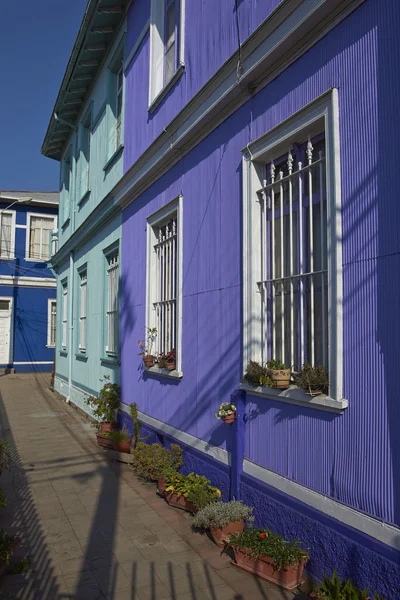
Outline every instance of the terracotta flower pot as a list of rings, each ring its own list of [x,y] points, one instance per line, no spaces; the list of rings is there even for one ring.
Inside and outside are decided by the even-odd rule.
[[[271,372],[271,378],[274,382],[277,389],[287,389],[290,384],[290,369],[272,369]]]
[[[114,449],[117,451],[121,453],[125,453],[129,454],[130,452],[131,446],[131,442],[130,440],[126,440],[128,441],[114,442]]]
[[[212,525],[210,525],[210,531],[213,538],[217,546],[222,547],[228,542],[230,541],[230,534],[241,534],[244,528],[244,523],[243,519],[241,520],[228,523],[224,528],[216,528]]]
[[[111,423],[107,422],[104,422],[100,423],[100,431],[103,432],[109,432],[117,430],[117,424],[113,422]]]
[[[163,496],[165,495],[166,483],[165,479],[159,478],[158,480],[157,487],[158,493]]]
[[[199,509],[191,502],[187,500],[184,496],[178,496],[176,493],[172,492],[166,498],[169,505],[175,507],[179,508],[192,513],[197,513]]]
[[[110,438],[103,435],[102,432],[98,432],[96,433],[97,441],[98,445],[102,447],[109,448],[113,448],[113,443],[111,439]]]
[[[222,421],[226,424],[233,424],[236,419],[236,412],[233,412],[229,414],[229,415],[221,417]]]
[[[146,355],[143,357],[143,361],[146,368],[150,368],[154,366],[154,359],[153,355]]]
[[[292,590],[298,587],[302,582],[302,575],[306,559],[304,559],[296,566],[289,566],[279,571],[273,566],[270,557],[265,556],[254,559],[247,553],[245,549],[238,549],[234,548],[235,560],[232,564],[263,579],[288,590]]]
[[[175,361],[168,361],[167,364],[167,368],[170,372],[171,371],[175,370],[176,366]]]

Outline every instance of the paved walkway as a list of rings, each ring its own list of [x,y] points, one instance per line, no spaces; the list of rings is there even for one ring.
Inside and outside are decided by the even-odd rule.
[[[2,582],[2,590],[16,595],[23,600],[104,599],[129,600],[290,600],[293,595],[262,582],[230,565],[229,557],[218,549],[207,536],[191,532],[189,514],[170,507],[156,495],[155,486],[140,483],[129,466],[107,459],[107,453],[95,445],[93,428],[57,395],[48,390],[49,377],[45,374],[0,376],[0,438],[6,437],[12,446],[14,465],[13,473],[2,474],[0,483],[9,497],[9,506],[0,512],[0,526],[9,532],[18,533],[24,540],[17,553],[30,556],[32,568],[23,575],[7,575]]]

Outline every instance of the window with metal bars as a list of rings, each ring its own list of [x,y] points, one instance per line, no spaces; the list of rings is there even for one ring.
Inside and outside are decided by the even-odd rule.
[[[48,336],[47,345],[54,348],[56,341],[56,299],[53,300],[49,300],[48,311]]]
[[[87,336],[87,270],[79,271],[80,283],[80,287],[79,291],[80,295],[79,304],[79,352],[86,352]]]
[[[67,326],[68,304],[68,289],[67,282],[62,284],[62,334],[61,347],[65,350],[67,346]]]
[[[290,147],[287,154],[271,161],[267,166],[266,178],[258,193],[260,204],[260,218],[263,237],[262,269],[263,279],[257,282],[262,298],[263,343],[267,357],[277,359],[297,371],[306,362],[314,365],[322,365],[328,368],[327,245],[325,143],[324,135],[319,135],[303,144]]]
[[[119,253],[117,249],[110,254],[107,255],[107,270],[108,292],[106,316],[107,320],[107,329],[106,352],[111,355],[115,356],[118,355],[119,331],[119,312],[118,305],[119,297],[118,293],[119,289]]]

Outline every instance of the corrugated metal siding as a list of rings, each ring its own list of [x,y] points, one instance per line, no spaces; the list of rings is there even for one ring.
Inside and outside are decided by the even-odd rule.
[[[232,116],[123,213],[123,273],[126,298],[130,301],[129,328],[123,326],[122,387],[137,401],[141,410],[218,446],[231,447],[230,429],[215,419],[215,410],[236,388],[241,376],[241,148],[335,85],[339,89],[342,189],[344,288],[344,389],[350,408],[341,416],[260,399],[249,399],[245,454],[254,462],[385,521],[400,524],[400,452],[397,429],[399,420],[397,381],[400,336],[397,314],[400,303],[398,226],[400,218],[395,181],[399,127],[394,109],[399,96],[399,73],[390,54],[396,54],[394,24],[400,22],[400,5],[393,0],[368,1],[291,67]],[[179,193],[184,193],[183,380],[179,383],[142,379],[136,341],[143,336],[145,291],[145,218]],[[150,124],[148,135],[135,125],[125,132],[125,143],[130,144],[129,157],[157,131]],[[137,62],[145,74],[148,46],[145,41]],[[134,98],[144,108],[145,85]],[[165,117],[167,108],[160,110]]]

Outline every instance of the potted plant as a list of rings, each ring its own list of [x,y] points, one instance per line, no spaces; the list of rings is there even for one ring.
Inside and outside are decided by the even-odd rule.
[[[118,430],[110,432],[109,436],[113,444],[114,449],[119,452],[124,453],[130,453],[131,445],[131,439],[129,434],[125,426],[121,429],[123,430]]]
[[[297,540],[289,541],[268,529],[256,529],[251,527],[238,534],[234,534],[230,536],[229,546],[234,549],[235,559],[232,564],[261,578],[289,590],[295,589],[301,583],[304,566],[310,555],[299,545]]]
[[[110,436],[111,436],[112,431],[97,431],[96,434],[97,441],[98,445],[104,448],[113,448],[113,442]]]
[[[331,578],[330,578],[325,574],[324,579],[317,588],[316,591],[310,594],[310,598],[317,600],[370,600],[368,594],[369,589],[367,588],[362,591],[356,586],[354,584],[351,579],[347,579],[341,580],[335,569]],[[374,600],[382,599],[379,594],[375,593]]]
[[[267,362],[267,367],[269,371],[269,375],[274,384],[277,389],[287,389],[290,384],[290,369],[283,363],[274,359],[272,359]]]
[[[138,340],[138,344],[140,349],[139,355],[143,356],[143,362],[146,368],[150,368],[154,366],[155,362],[154,357],[152,353],[152,348],[157,336],[157,328],[146,327],[146,334],[144,340]]]
[[[175,349],[173,349],[165,355],[166,364],[167,370],[171,371],[175,370],[176,366],[176,354]]]
[[[310,364],[305,364],[302,369],[298,374],[296,378],[296,385],[301,388],[309,395],[313,397],[322,393],[328,393],[329,387],[329,380],[327,372],[323,366],[312,367]]]
[[[243,380],[244,383],[247,383],[253,387],[265,386],[266,387],[275,387],[275,384],[272,380],[270,376],[270,372],[268,368],[255,361],[249,361],[247,365],[245,374]]]
[[[9,446],[6,442],[2,441],[0,441],[0,476],[3,471],[10,471],[11,467],[11,455],[9,450]]]
[[[167,495],[166,498],[169,505],[177,507],[190,512],[194,513],[205,506],[220,499],[222,494],[219,489],[210,485],[210,481],[206,477],[191,473],[186,476],[176,473],[166,480],[166,486],[165,491]]]
[[[20,543],[21,539],[16,536],[9,536],[4,530],[0,530],[0,579],[6,574],[9,568],[11,559],[16,546]]]
[[[161,477],[161,473],[167,469],[171,469],[175,473],[183,464],[181,447],[173,443],[169,449],[159,444],[147,444],[139,441],[133,451],[133,467],[140,478],[146,481],[157,480]]]
[[[99,381],[103,382],[103,386],[100,390],[98,397],[94,396],[89,396],[85,399],[85,403],[90,407],[94,415],[100,422],[100,432],[109,432],[116,429],[115,414],[120,405],[121,390],[118,384],[110,382],[110,376],[106,375]]]
[[[229,402],[223,402],[220,406],[215,416],[220,419],[227,424],[231,424],[235,421],[236,417],[236,406]]]
[[[252,507],[247,506],[241,502],[237,501],[231,501],[229,502],[214,502],[201,509],[193,518],[192,525],[199,528],[210,529],[210,532],[217,546],[222,547],[228,542],[232,533],[239,534],[243,531],[245,519],[249,523],[254,520]]]

